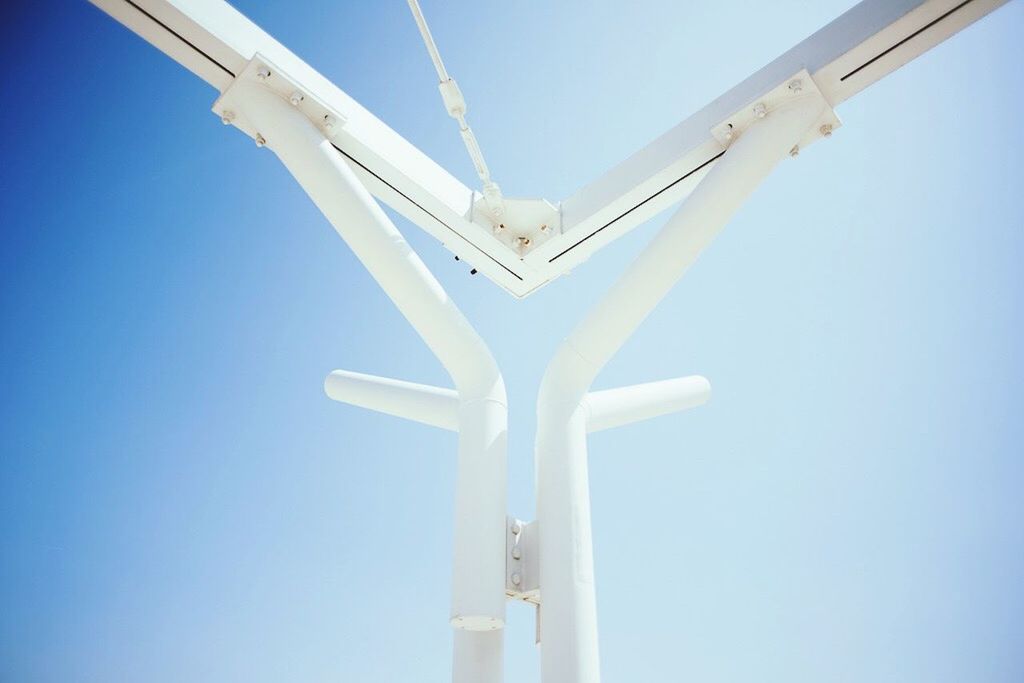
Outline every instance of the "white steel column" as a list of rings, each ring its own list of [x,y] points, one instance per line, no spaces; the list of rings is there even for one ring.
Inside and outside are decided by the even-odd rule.
[[[505,630],[472,631],[461,629],[453,629],[453,683],[500,683],[503,679],[503,654]]]
[[[328,140],[298,109],[260,85],[236,83],[231,96],[233,103],[258,130],[268,147],[272,149],[431,349],[451,376],[459,397],[458,420],[459,441],[451,623],[468,633],[456,633],[455,681],[467,681],[478,672],[489,672],[486,677],[471,678],[481,683],[498,683],[501,671],[501,637],[505,611],[506,438],[507,418],[505,390],[502,377],[488,348]]]
[[[728,221],[737,209],[815,121],[826,105],[819,97],[802,97],[772,112],[743,132],[665,226],[600,301],[559,347],[544,376],[538,397],[538,428],[536,450],[537,504],[541,598],[540,627],[542,678],[546,683],[597,683],[600,678],[587,467],[585,397],[595,377]]]

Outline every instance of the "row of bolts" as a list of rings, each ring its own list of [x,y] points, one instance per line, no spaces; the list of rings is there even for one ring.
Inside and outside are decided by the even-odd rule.
[[[230,110],[223,110],[221,120],[224,125],[229,125],[234,121],[235,113]],[[304,95],[298,91],[294,91],[289,98],[289,102],[294,106],[298,106],[304,99]],[[264,81],[272,74],[267,67],[261,67],[256,75],[259,80]],[[324,127],[330,131],[334,126],[335,121],[333,115],[327,114],[324,117]],[[519,237],[515,239],[521,248],[529,247],[532,241],[529,237]],[[263,147],[267,140],[258,132],[255,137],[255,143],[257,147]],[[501,223],[494,226],[494,233],[499,233],[505,229],[505,224]],[[549,227],[546,223],[540,226],[541,233],[548,233]]]
[[[764,119],[768,112],[766,105],[762,102],[758,102],[753,108],[752,112],[757,119]],[[232,110],[223,110],[221,120],[224,125],[230,125],[236,116]],[[794,79],[788,85],[788,89],[794,94],[802,91],[803,85],[801,79]],[[294,106],[298,106],[304,99],[304,95],[298,91],[294,91],[289,98],[289,102]],[[521,236],[515,239],[521,250],[530,246],[532,242],[531,237]],[[833,130],[833,125],[827,123],[820,126],[819,133],[825,137],[831,137]],[[267,67],[261,67],[257,72],[256,77],[262,81],[267,79],[272,74]],[[324,117],[324,127],[328,130],[333,129],[335,121],[333,116],[327,113]],[[256,147],[263,147],[266,143],[266,139],[258,132],[255,138]],[[493,228],[496,235],[505,229],[505,223],[499,223]],[[729,129],[724,136],[728,140],[733,140],[732,124],[728,124]],[[790,152],[790,156],[795,157],[799,155],[799,145],[794,145]],[[549,227],[546,223],[540,226],[541,233],[548,233]]]
[[[292,105],[297,107],[305,98],[303,94],[299,91],[295,91],[289,96],[289,101]],[[222,114],[221,120],[224,125],[230,125],[233,121],[235,117],[235,113],[230,110],[224,110]],[[268,67],[263,66],[257,71],[256,76],[259,80],[264,81],[272,75]],[[331,130],[335,124],[335,118],[330,114],[324,115],[324,129]],[[257,133],[255,139],[255,143],[257,147],[262,147],[267,143],[261,133]]]

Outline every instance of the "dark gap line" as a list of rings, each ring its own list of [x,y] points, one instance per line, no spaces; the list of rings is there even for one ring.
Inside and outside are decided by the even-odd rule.
[[[342,155],[351,161],[383,183],[420,210],[464,241],[472,246],[481,254],[485,256],[499,266],[522,282],[523,278],[513,271],[461,234],[451,226],[390,183],[371,169],[343,150],[336,145],[332,143],[332,147]]]
[[[345,157],[376,178],[424,213],[475,248],[480,253],[488,258],[520,281],[524,281],[522,277],[466,238],[452,227],[362,163],[340,148],[332,143],[332,147]],[[194,44],[130,0],[125,0],[125,2],[157,24],[229,75],[234,79],[236,75]]]
[[[131,0],[125,0],[125,2],[157,24],[194,50],[233,78],[237,77],[234,73],[201,49],[155,17]]]
[[[945,19],[965,6],[974,1],[972,0],[965,0],[961,3],[926,25],[903,39],[868,61],[840,78],[840,82],[844,81],[887,55],[893,51]]]
[[[550,259],[549,264],[553,262],[595,235],[623,218],[642,206],[665,192],[718,159],[726,153],[722,151],[685,174],[660,190],[656,192],[626,211]]]

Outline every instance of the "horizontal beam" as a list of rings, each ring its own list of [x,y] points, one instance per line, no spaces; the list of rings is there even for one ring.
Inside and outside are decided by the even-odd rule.
[[[523,255],[495,236],[493,227],[473,209],[480,196],[223,0],[91,0],[99,7],[223,93],[258,53],[285,72],[301,90],[324,105],[339,122],[330,140],[372,194],[441,242],[458,257],[518,298],[525,297],[588,259],[593,253],[686,197],[720,158],[725,149],[710,130],[805,68],[833,108],[1005,3],[1001,0],[865,0],[562,202],[558,232]]]
[[[361,407],[452,431],[458,431],[459,396],[455,390],[336,369],[327,376],[324,386],[327,396],[333,400]]]
[[[686,197],[719,159],[725,148],[711,135],[710,130],[796,73],[806,68],[832,108],[837,106],[1006,2],[999,0],[864,0],[854,7],[563,201],[563,234],[532,251],[525,261],[549,278],[581,264],[596,251]]]
[[[102,10],[223,93],[259,52],[332,112],[340,122],[331,140],[348,164],[373,195],[443,243],[450,251],[518,297],[537,285],[525,282],[530,272],[517,255],[484,228],[468,220],[477,194],[369,111],[226,2],[219,0],[90,0]]]
[[[679,378],[634,385],[588,393],[584,403],[587,411],[587,431],[595,432],[685,410],[705,404],[710,398],[711,386],[708,380],[700,375]]]

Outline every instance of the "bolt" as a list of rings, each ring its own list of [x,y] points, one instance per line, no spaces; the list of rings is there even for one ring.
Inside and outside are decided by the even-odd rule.
[[[257,70],[256,77],[260,80],[266,80],[271,74],[270,70],[266,66],[262,66]]]
[[[229,125],[233,120],[235,116],[234,112],[230,110],[224,110],[221,117],[221,122],[225,125]]]
[[[334,117],[329,114],[325,114],[324,119],[324,125],[325,129],[330,130],[334,128],[335,122]]]
[[[266,140],[261,134],[257,133],[255,138],[255,142],[256,146],[262,148],[266,144]]]
[[[733,124],[729,123],[731,124],[727,124],[727,129],[724,136],[727,141],[733,139],[734,135]]]
[[[546,224],[542,224],[539,229],[542,233],[546,233],[549,229],[548,225]]]
[[[819,129],[820,134],[825,137],[831,137],[833,130],[832,124],[823,124]]]
[[[761,119],[765,118],[767,114],[767,109],[765,104],[762,102],[756,104],[753,108],[752,113],[756,118]]]
[[[512,548],[511,554],[512,558],[516,560],[520,560],[522,556],[522,550],[517,546]]]
[[[798,93],[802,91],[803,85],[802,81],[799,79],[793,79],[788,85],[788,89],[793,93]]]
[[[799,155],[800,151],[799,145],[794,145],[791,149],[789,153],[791,157],[796,157]]]
[[[522,532],[522,528],[519,522],[514,522],[511,526],[511,530],[514,535],[518,535]]]
[[[294,106],[298,106],[304,99],[303,93],[296,91],[290,95],[289,102]]]
[[[518,572],[511,574],[511,580],[514,586],[518,586],[521,584],[522,580],[521,576]]]

